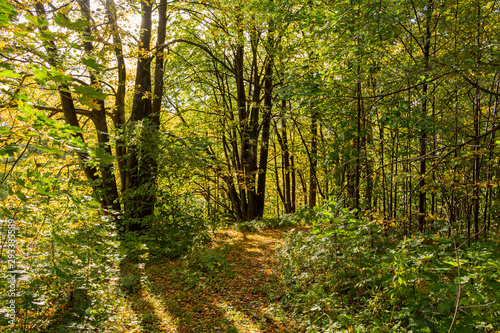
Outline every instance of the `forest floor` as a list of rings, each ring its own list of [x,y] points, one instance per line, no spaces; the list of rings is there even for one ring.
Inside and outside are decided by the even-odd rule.
[[[274,257],[274,250],[283,243],[287,229],[250,232],[244,232],[233,230],[222,230],[215,233],[211,244],[207,248],[196,251],[187,258],[150,264],[142,272],[146,279],[145,286],[128,300],[131,308],[129,314],[133,313],[134,320],[121,319],[124,332],[175,332],[182,333],[223,332],[227,333],[274,332],[302,332],[293,315],[282,309],[280,301],[284,294],[280,286],[279,275]]]

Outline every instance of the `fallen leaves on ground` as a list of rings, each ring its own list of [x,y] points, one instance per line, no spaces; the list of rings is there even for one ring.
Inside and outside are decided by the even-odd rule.
[[[146,267],[144,273],[147,278],[146,287],[129,300],[131,308],[135,314],[135,323],[127,328],[127,332],[157,332],[200,333],[205,332],[242,333],[273,332],[293,333],[302,331],[293,317],[281,308],[280,300],[283,295],[280,286],[273,255],[276,248],[280,246],[286,233],[281,230],[269,230],[252,233],[244,233],[233,230],[225,230],[216,232],[208,253],[201,257],[200,262],[189,266],[190,258],[153,263]]]

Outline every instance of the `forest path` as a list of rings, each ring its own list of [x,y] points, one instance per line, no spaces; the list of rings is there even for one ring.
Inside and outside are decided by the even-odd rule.
[[[302,331],[293,317],[281,308],[280,299],[283,295],[280,286],[274,256],[274,250],[282,244],[286,235],[286,230],[270,230],[248,233],[232,230],[223,230],[215,233],[211,246],[194,253],[190,258],[153,264],[144,271],[150,286],[141,291],[133,303],[132,307],[138,319],[128,332],[173,332],[184,333],[221,332],[225,333],[284,332],[294,333]]]

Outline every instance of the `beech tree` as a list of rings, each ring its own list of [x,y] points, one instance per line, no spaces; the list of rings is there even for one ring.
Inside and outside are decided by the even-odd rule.
[[[38,98],[31,98],[26,107],[43,111],[56,118],[62,113],[64,121],[75,129],[74,139],[81,145],[75,150],[86,178],[91,185],[96,199],[100,202],[104,213],[115,217],[120,227],[121,232],[145,230],[149,219],[154,213],[157,166],[155,158],[163,92],[164,49],[167,17],[167,2],[163,0],[156,4],[146,1],[140,3],[141,23],[136,46],[132,43],[135,35],[123,28],[125,15],[136,8],[125,8],[123,4],[117,6],[113,0],[108,0],[104,3],[92,3],[88,0],[75,2],[16,2],[14,9],[18,12],[12,22],[25,29],[12,29],[4,33],[11,38],[11,42],[5,46],[3,55],[15,71],[22,76],[19,88],[29,87],[32,95],[37,91]],[[136,63],[135,76],[126,70]],[[156,32],[156,47],[152,47],[154,28]],[[153,13],[157,14],[157,25],[153,26]],[[92,130],[87,124],[89,120],[94,124]],[[116,176],[114,170],[114,160],[117,167]]]
[[[266,11],[273,12],[273,1],[264,2],[258,6],[250,4],[234,4],[222,1],[215,1],[205,4],[195,4],[181,9],[180,13],[188,13],[200,26],[193,26],[191,21],[183,22],[181,14],[178,31],[180,36],[176,41],[180,44],[173,51],[185,58],[179,62],[188,74],[182,74],[193,78],[195,90],[207,93],[208,113],[215,111],[215,115],[205,119],[219,125],[216,136],[221,145],[206,152],[212,157],[212,170],[224,181],[224,189],[230,204],[227,208],[236,220],[253,220],[264,216],[269,149],[269,141],[273,116],[274,100],[274,63],[277,34],[273,18]],[[172,101],[173,108],[179,113],[185,112],[181,106]]]

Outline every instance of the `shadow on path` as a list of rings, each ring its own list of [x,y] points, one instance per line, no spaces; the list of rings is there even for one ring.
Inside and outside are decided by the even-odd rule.
[[[280,244],[286,233],[279,230],[271,230],[247,234],[231,230],[226,230],[217,233],[211,249],[214,253],[224,255],[224,264],[219,267],[216,261],[210,272],[200,272],[187,267],[181,260],[170,262],[151,264],[146,273],[151,284],[148,297],[155,301],[144,305],[147,307],[157,303],[157,309],[145,308],[147,313],[155,313],[150,320],[156,320],[163,315],[171,325],[165,324],[154,326],[157,332],[180,332],[184,333],[221,332],[231,333],[240,332],[287,332],[291,333],[301,332],[291,316],[280,308],[279,301],[283,294],[280,290],[273,260],[274,251]]]

